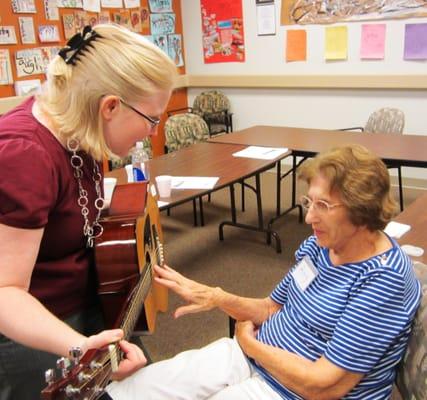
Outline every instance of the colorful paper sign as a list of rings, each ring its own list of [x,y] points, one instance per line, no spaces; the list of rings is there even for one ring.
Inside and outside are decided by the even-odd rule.
[[[360,59],[384,59],[385,44],[385,40],[386,24],[362,24],[361,37]]]
[[[243,25],[242,0],[201,0],[202,27],[204,63],[231,62],[245,62],[244,30]]]
[[[307,35],[306,30],[297,29],[295,30],[288,30],[286,38],[286,62],[299,61],[305,61],[307,57]]]
[[[423,60],[427,59],[427,23],[418,23],[416,24],[406,24],[405,27],[404,54],[404,60]]]
[[[325,27],[325,60],[347,60],[347,51],[348,35],[347,26],[337,26],[333,27]]]

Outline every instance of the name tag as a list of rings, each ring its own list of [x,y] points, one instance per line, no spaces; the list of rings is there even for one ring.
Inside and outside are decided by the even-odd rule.
[[[318,275],[318,271],[312,262],[309,256],[305,256],[299,263],[296,267],[292,273],[293,279],[294,277],[295,282],[301,291],[305,291],[306,289],[317,276]]]

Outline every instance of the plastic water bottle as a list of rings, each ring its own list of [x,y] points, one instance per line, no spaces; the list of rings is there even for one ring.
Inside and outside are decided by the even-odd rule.
[[[134,182],[149,180],[148,167],[147,162],[149,159],[147,152],[143,149],[143,142],[136,142],[135,148],[132,153],[132,164],[133,178]]]

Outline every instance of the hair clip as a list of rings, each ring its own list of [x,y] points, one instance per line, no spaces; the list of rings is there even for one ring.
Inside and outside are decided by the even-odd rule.
[[[85,50],[87,46],[93,47],[92,41],[98,38],[102,37],[89,25],[84,27],[83,32],[75,34],[67,43],[67,46],[61,49],[58,54],[62,57],[66,64],[70,64],[74,65],[78,60],[77,56]],[[68,55],[71,51],[72,55]]]

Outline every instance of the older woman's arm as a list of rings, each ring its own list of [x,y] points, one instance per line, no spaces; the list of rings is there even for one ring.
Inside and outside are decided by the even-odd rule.
[[[329,361],[324,356],[313,362],[303,357],[279,348],[274,347],[260,342],[255,337],[257,327],[250,321],[238,322],[236,326],[236,336],[241,347],[244,353],[253,359],[286,387],[308,400],[314,399],[318,400],[335,399],[340,399],[359,383],[364,375],[357,373],[353,373],[337,366]]]
[[[172,290],[184,299],[188,304],[177,308],[174,314],[175,318],[187,314],[210,310],[214,308],[218,308],[237,320],[250,320],[259,325],[282,306],[268,297],[260,299],[243,297],[229,293],[218,287],[211,287],[187,278],[171,268],[167,266],[161,267],[155,266],[155,270],[158,275],[155,279],[159,283]]]

